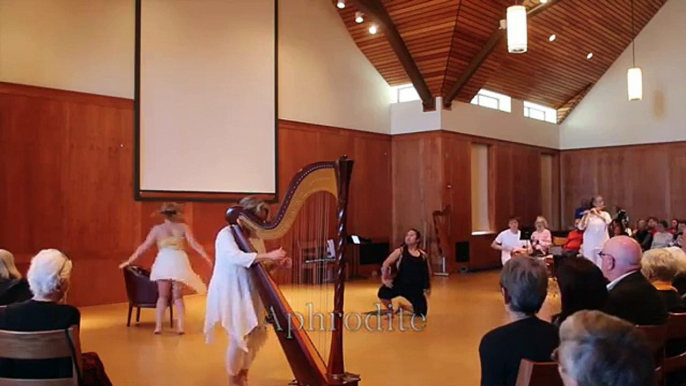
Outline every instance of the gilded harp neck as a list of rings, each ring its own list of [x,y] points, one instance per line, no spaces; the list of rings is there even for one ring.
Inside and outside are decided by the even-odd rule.
[[[321,162],[310,165],[300,170],[293,179],[278,211],[272,221],[265,222],[252,214],[237,207],[230,208],[227,212],[227,221],[232,224],[238,224],[239,219],[242,226],[249,228],[254,236],[263,240],[271,240],[283,237],[295,222],[298,213],[310,196],[319,192],[328,192],[338,199],[339,189],[337,167],[341,162],[353,162],[346,159],[342,159],[336,162]]]

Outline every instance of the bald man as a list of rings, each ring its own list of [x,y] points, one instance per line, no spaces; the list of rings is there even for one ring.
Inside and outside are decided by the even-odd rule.
[[[619,236],[610,239],[605,243],[599,255],[601,259],[601,268],[605,277],[610,281],[608,285],[609,296],[604,311],[609,314],[613,315],[638,325],[657,325],[666,323],[668,314],[658,292],[640,272],[642,252],[640,245],[636,240],[626,236]]]

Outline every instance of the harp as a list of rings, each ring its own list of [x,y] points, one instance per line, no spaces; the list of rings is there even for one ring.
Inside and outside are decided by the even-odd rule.
[[[245,252],[252,252],[256,250],[239,224],[249,229],[252,236],[283,247],[293,259],[292,272],[285,278],[272,276],[263,263],[254,264],[251,268],[251,274],[265,308],[273,319],[272,323],[297,383],[304,386],[357,385],[361,377],[345,372],[343,349],[343,316],[346,266],[347,218],[348,190],[354,162],[344,156],[333,162],[320,162],[308,165],[299,171],[292,180],[279,208],[271,221],[263,221],[237,206],[228,209],[226,216],[238,246]],[[320,320],[319,332],[312,327],[306,329],[302,311],[303,303],[299,296],[303,294],[319,294],[319,299],[332,300],[332,304],[319,307],[327,312],[326,321]],[[332,238],[335,246],[333,256],[324,254],[324,250],[330,250]],[[277,286],[277,278],[283,284]]]

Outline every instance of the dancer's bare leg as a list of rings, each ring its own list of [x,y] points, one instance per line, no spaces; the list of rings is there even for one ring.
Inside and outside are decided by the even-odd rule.
[[[165,280],[157,281],[158,287],[158,299],[156,305],[156,318],[155,320],[156,324],[154,334],[160,334],[162,330],[162,326],[166,309],[169,304],[169,300],[171,295],[171,289],[172,285],[171,281]]]
[[[181,290],[181,283],[177,282],[173,282],[172,286],[172,290],[174,302],[174,305],[177,311],[177,331],[179,335],[183,335],[185,332],[184,328],[185,324],[185,306]]]

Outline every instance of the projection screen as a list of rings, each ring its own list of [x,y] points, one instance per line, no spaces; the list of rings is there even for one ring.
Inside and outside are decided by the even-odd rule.
[[[277,118],[276,65],[277,61],[276,0],[137,0],[137,73],[136,80],[138,197],[174,198],[183,199],[200,195],[251,194],[273,195],[276,191],[276,136]]]

